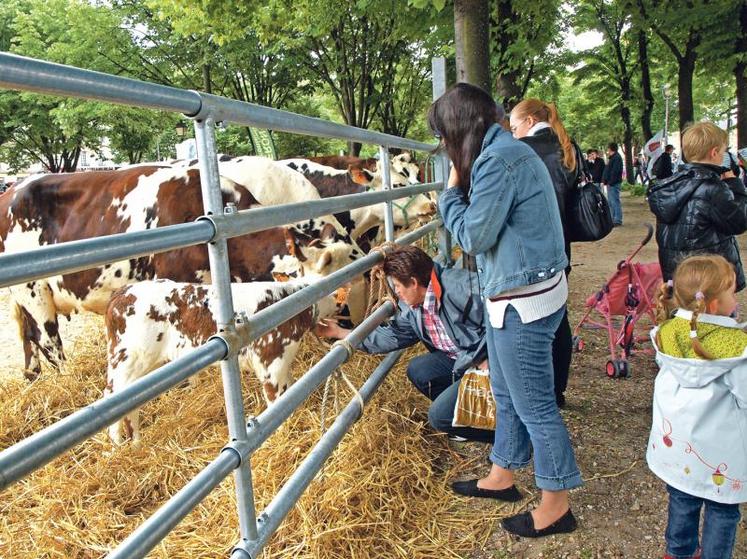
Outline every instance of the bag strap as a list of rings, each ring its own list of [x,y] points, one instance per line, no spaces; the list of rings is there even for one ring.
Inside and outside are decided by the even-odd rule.
[[[587,161],[583,159],[580,148],[576,142],[572,140],[572,145],[575,152],[576,162],[576,175],[575,184],[569,186],[580,188],[584,186],[588,183],[592,182],[591,174],[588,168]]]

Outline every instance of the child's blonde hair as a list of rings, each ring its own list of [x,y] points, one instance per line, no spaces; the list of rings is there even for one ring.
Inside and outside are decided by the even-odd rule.
[[[706,310],[707,304],[716,299],[734,285],[736,278],[734,267],[724,257],[717,255],[700,255],[686,258],[677,267],[672,281],[662,284],[657,305],[657,322],[660,324],[671,317],[673,312],[678,308],[692,311],[692,317],[690,323],[692,345],[696,354],[705,359],[713,359],[712,355],[703,347],[697,336],[697,320],[699,315]]]
[[[689,162],[696,162],[708,160],[709,153],[714,147],[725,148],[728,143],[728,136],[726,132],[711,122],[707,121],[701,121],[693,124],[686,128],[682,136],[682,149],[685,159]]]

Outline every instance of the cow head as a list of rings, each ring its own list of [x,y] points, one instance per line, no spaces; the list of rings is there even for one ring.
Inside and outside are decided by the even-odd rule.
[[[322,219],[297,224],[286,229],[286,243],[290,254],[298,259],[305,274],[327,276],[364,255],[363,251],[338,224]]]

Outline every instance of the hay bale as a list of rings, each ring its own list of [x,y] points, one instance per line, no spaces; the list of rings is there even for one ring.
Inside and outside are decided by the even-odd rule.
[[[265,549],[265,557],[342,558],[464,557],[486,539],[502,512],[498,507],[476,513],[474,504],[449,492],[448,448],[442,436],[433,435],[425,425],[427,402],[411,386],[400,363],[368,405],[364,416],[352,429]],[[217,366],[201,373],[196,388],[177,388],[141,409],[143,445],[113,448],[102,432],[5,491],[0,506],[0,557],[91,558],[103,557],[219,453],[227,437],[223,395]],[[1,386],[0,447],[4,448],[101,396],[105,381],[104,344],[96,323],[69,353],[71,359],[64,374],[46,373],[33,385],[12,381]],[[251,459],[257,512],[265,507],[320,437],[320,388]],[[149,556],[163,558],[226,557],[239,535],[233,482],[226,481],[198,507]],[[343,370],[359,387],[380,359],[356,354]],[[263,405],[257,380],[245,377],[245,407],[248,415],[261,412]],[[296,371],[305,370],[325,353],[316,340],[304,341]],[[350,392],[342,383],[339,389],[342,403],[349,401]]]

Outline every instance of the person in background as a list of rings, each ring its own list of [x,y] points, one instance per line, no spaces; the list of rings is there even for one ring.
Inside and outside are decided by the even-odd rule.
[[[733,172],[722,167],[727,141],[727,133],[712,123],[703,121],[693,124],[685,130],[682,136],[682,148],[684,157],[689,163],[683,164],[673,176],[656,182],[648,191],[648,204],[657,219],[656,232],[659,260],[664,281],[672,279],[677,264],[686,257],[698,253],[718,254],[726,258],[735,268],[737,292],[745,288],[746,282],[738,245],[735,236],[747,232],[747,191],[744,184]]]
[[[525,99],[516,105],[510,114],[510,129],[515,137],[530,146],[542,160],[549,172],[554,188],[563,229],[565,251],[569,264],[571,260],[571,248],[566,211],[571,192],[578,182],[580,170],[577,166],[577,154],[575,145],[567,133],[554,105],[537,99]],[[572,334],[566,310],[555,333],[552,349],[553,358],[554,388],[557,404],[562,408],[565,404],[565,397],[573,349]],[[571,273],[570,263],[566,269],[566,277]]]
[[[445,227],[466,253],[475,255],[489,321],[486,327],[491,388],[496,401],[496,432],[490,459],[493,466],[486,477],[452,483],[452,488],[458,494],[514,502],[524,498],[514,483],[514,470],[527,466],[533,455],[535,484],[543,491],[540,503],[535,509],[504,518],[502,528],[513,534],[530,538],[574,531],[577,525],[569,503],[569,490],[583,484],[570,439],[556,402],[553,386],[552,342],[565,311],[568,289],[564,269],[569,265],[564,250],[562,224],[552,181],[546,166],[529,146],[515,139],[500,125],[505,113],[486,91],[470,84],[457,83],[431,105],[427,120],[436,137],[440,137],[453,165],[446,190],[440,195],[439,206]]]
[[[606,165],[598,150],[594,149],[589,149],[587,152],[587,159],[589,163],[589,170],[593,182],[597,184],[601,184],[603,175]]]
[[[676,268],[673,281],[663,285],[657,311],[660,324],[652,333],[660,368],[654,387],[652,427],[647,448],[647,462],[652,472],[665,482],[669,496],[665,559],[729,559],[732,555],[740,513],[739,504],[747,502],[747,357],[747,334],[731,316],[736,308],[734,267],[718,254],[688,257]],[[699,543],[700,520],[703,508],[702,538]]]
[[[358,348],[368,353],[386,353],[422,342],[429,352],[411,359],[407,367],[407,376],[420,392],[434,402],[429,411],[429,418],[435,428],[445,432],[455,439],[466,439],[489,442],[493,439],[492,431],[460,427],[451,427],[459,382],[465,371],[471,367],[488,368],[485,335],[484,304],[480,296],[477,274],[464,269],[443,268],[416,246],[401,246],[386,256],[382,265],[384,273],[391,280],[399,300],[399,312],[387,323],[378,327],[364,339]],[[333,321],[323,321],[315,329],[318,336],[341,339],[351,332]]]
[[[674,149],[673,145],[670,144],[666,146],[664,151],[654,163],[652,171],[657,180],[662,180],[668,178],[673,175],[673,167],[672,156]]]
[[[622,184],[623,168],[622,158],[618,152],[618,145],[614,142],[610,142],[607,147],[608,163],[604,170],[601,183],[607,187],[607,194],[614,226],[621,226],[623,223],[623,214],[620,199],[620,192]]]

